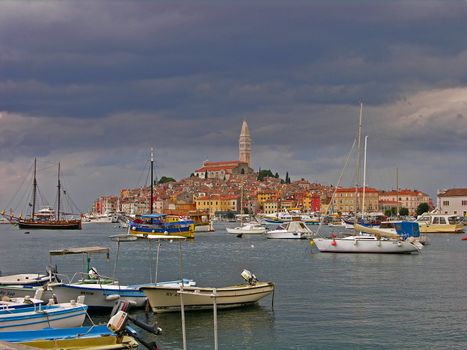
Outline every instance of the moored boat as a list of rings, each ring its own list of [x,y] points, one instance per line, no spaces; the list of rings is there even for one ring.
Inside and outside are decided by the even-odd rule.
[[[181,297],[183,300],[183,304],[184,310],[196,310],[213,309],[214,297],[217,308],[232,308],[245,306],[253,304],[257,302],[261,299],[273,293],[275,285],[271,282],[262,282],[257,280],[249,271],[245,270],[241,275],[249,282],[245,284],[216,288],[206,287],[189,287],[184,286],[178,287],[168,287],[150,286],[140,288],[148,298],[149,304],[153,312],[158,313],[178,311],[181,309]]]
[[[313,233],[307,226],[304,222],[300,221],[293,221],[286,223],[282,224],[275,229],[276,230],[271,230],[265,233],[266,238],[271,239],[304,239],[312,237]]]
[[[464,232],[464,224],[458,216],[454,215],[445,214],[429,213],[425,213],[417,218],[416,222],[419,224],[421,234],[422,233],[460,233]]]
[[[258,223],[253,222],[249,222],[244,224],[243,225],[232,228],[226,227],[226,231],[229,233],[238,234],[262,234],[266,232],[267,228],[264,226]]]
[[[0,310],[0,332],[6,331],[25,330],[36,330],[46,328],[59,328],[78,327],[83,324],[87,310],[87,305],[73,301],[70,303],[65,303],[49,305],[43,305],[28,307],[17,309],[8,309]]]

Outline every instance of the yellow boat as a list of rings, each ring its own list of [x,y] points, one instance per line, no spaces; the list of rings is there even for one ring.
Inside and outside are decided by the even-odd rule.
[[[90,350],[106,350],[129,349],[137,349],[138,345],[137,341],[133,337],[127,336],[119,337],[115,335],[113,336],[104,336],[93,338],[79,338],[71,339],[49,340],[37,340],[19,343],[19,344],[35,348],[42,349],[71,350],[83,349]]]
[[[464,226],[460,218],[455,215],[443,214],[425,213],[417,219],[421,233],[460,233],[464,232]]]

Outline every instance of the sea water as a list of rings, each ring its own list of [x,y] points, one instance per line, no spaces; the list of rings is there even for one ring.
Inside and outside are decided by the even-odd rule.
[[[269,240],[260,235],[247,235],[239,238],[225,231],[225,224],[219,223],[214,233],[197,233],[194,241],[162,243],[158,252],[157,243],[137,242],[121,243],[116,275],[122,283],[145,283],[155,278],[157,264],[157,280],[173,280],[182,276],[193,279],[201,286],[218,287],[242,283],[241,272],[247,268],[263,281],[274,281],[276,288],[274,295],[263,299],[257,305],[244,308],[218,311],[218,335],[219,349],[467,349],[467,241],[461,241],[461,235],[440,234],[431,236],[431,243],[418,255],[340,254],[319,253],[307,240]],[[108,236],[125,232],[114,224],[86,224],[81,231],[22,231],[10,225],[0,225],[0,269],[4,275],[18,273],[44,273],[49,262],[48,251],[67,247],[104,246],[113,249],[108,260],[105,255],[92,257],[92,263],[102,275],[113,276],[116,250],[116,244]],[[149,341],[154,340],[164,349],[182,349],[182,326],[179,312],[156,315],[135,309],[133,315],[143,321],[151,323],[157,322],[164,332],[157,338],[141,330],[142,337]],[[187,349],[214,349],[213,311],[186,312]],[[60,273],[71,275],[87,267],[81,256],[53,257],[52,264],[56,264]],[[96,322],[106,322],[108,313],[92,315]],[[329,233],[332,228],[324,228],[322,232]]]

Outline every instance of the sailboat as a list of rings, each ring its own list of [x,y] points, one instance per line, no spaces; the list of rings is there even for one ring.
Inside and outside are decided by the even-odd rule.
[[[226,230],[228,233],[239,234],[263,234],[267,231],[266,227],[262,225],[257,222],[250,221],[250,222],[244,224],[243,221],[243,213],[242,213],[240,215],[240,226],[239,226],[232,228],[227,227]],[[240,210],[241,212],[243,211],[243,187],[242,185],[241,190]]]
[[[194,222],[187,218],[185,219],[175,216],[157,213],[153,213],[154,193],[154,160],[153,149],[151,148],[151,169],[150,177],[151,181],[150,190],[150,203],[149,214],[142,215],[133,220],[128,222],[128,233],[141,237],[146,237],[152,235],[172,235],[181,236],[187,238],[194,238],[195,226]]]
[[[23,229],[47,229],[70,230],[79,230],[82,228],[81,223],[81,219],[68,219],[61,217],[61,195],[60,166],[60,162],[58,165],[58,184],[57,211],[55,212],[53,208],[49,207],[42,208],[36,212],[37,185],[36,172],[36,158],[34,162],[33,191],[31,217],[26,219],[20,218],[17,219],[18,228]]]
[[[317,237],[312,240],[320,252],[345,253],[372,253],[403,254],[418,253],[423,246],[412,239],[404,239],[400,236],[394,233],[368,228],[358,224],[356,214],[355,216],[354,227],[356,233],[350,236],[339,238],[335,236],[328,238]],[[360,161],[360,147],[362,123],[362,114],[363,104],[360,104],[360,110],[358,136],[358,147],[356,184],[355,201],[355,212],[357,214],[358,196],[359,189],[358,184]],[[367,135],[365,141],[363,187],[362,210],[362,220],[364,213],[365,188],[366,172],[366,163]]]

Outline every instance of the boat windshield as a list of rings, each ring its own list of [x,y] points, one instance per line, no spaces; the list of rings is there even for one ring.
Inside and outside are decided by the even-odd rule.
[[[452,216],[448,217],[448,220],[449,224],[453,224],[451,225],[457,224],[461,222],[460,218],[455,216]]]

